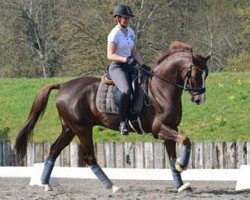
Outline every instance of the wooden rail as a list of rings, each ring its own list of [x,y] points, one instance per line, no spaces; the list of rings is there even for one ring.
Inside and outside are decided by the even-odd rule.
[[[130,142],[113,142],[109,143],[99,142],[95,144],[95,151],[98,162],[102,167],[115,168],[169,168],[168,158],[163,143],[138,142],[134,143]],[[245,164],[250,164],[250,142],[196,142],[193,143],[189,168],[198,169],[236,169]],[[13,144],[7,141],[0,141],[0,166],[33,166],[34,163],[44,162],[44,161],[48,154],[51,144],[45,143],[29,143],[27,149],[27,157],[20,163],[13,152]],[[83,160],[83,153],[79,145],[80,144],[72,143],[62,151],[56,162],[56,166],[72,166],[70,167],[86,166]],[[180,145],[177,148],[177,155],[180,155]]]

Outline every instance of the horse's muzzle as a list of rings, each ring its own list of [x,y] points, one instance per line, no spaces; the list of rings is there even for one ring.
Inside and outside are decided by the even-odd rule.
[[[204,103],[205,103],[206,97],[204,92],[203,94],[191,95],[191,100],[192,102],[198,104],[196,105],[200,105]]]

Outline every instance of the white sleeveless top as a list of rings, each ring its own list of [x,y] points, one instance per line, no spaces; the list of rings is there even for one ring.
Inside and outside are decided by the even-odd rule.
[[[127,57],[131,56],[131,52],[134,46],[135,40],[135,34],[132,28],[128,27],[127,28],[128,32],[126,36],[120,29],[118,25],[116,25],[111,31],[108,36],[108,42],[111,42],[117,45],[115,53],[120,56]]]

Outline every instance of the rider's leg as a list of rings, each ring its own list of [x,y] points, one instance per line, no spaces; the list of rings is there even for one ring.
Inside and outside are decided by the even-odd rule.
[[[131,90],[129,80],[128,71],[126,67],[126,66],[112,62],[109,68],[109,73],[113,81],[118,89],[119,89],[121,93],[119,105],[120,125],[119,127],[121,135],[122,134],[128,134],[128,117],[130,109],[131,94]]]
[[[125,92],[121,93],[121,96],[119,104],[119,108],[120,124],[119,129],[121,134],[125,135],[128,134],[128,115],[129,111],[128,113],[129,105],[129,93]]]

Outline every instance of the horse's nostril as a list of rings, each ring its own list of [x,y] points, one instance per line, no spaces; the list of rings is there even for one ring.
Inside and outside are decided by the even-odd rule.
[[[200,99],[196,99],[195,102],[196,104],[200,104],[201,100]]]

